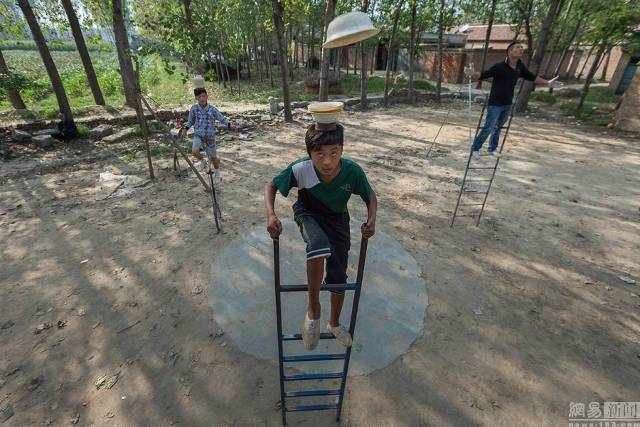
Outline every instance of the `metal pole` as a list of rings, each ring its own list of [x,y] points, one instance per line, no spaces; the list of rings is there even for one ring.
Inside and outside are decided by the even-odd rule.
[[[353,340],[355,334],[355,330],[361,289],[363,279],[368,240],[363,237],[361,240],[360,250],[356,283],[357,285],[355,290],[350,322],[349,332]],[[343,371],[338,402],[336,421],[339,422],[341,414],[342,407],[347,378],[351,352],[351,347],[347,348]]]
[[[279,247],[279,239],[273,239],[274,263],[274,285],[276,306],[277,324],[277,333],[279,364],[279,377],[280,386],[282,423],[286,426],[286,410],[285,403],[284,380],[284,375],[282,335],[281,299],[280,294],[280,270]]]

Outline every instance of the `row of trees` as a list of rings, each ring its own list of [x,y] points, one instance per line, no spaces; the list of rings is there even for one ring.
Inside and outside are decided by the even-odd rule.
[[[82,31],[92,28],[108,29],[114,40],[127,106],[136,107],[139,84],[134,66],[138,54],[159,53],[165,58],[168,71],[175,71],[174,58],[183,63],[183,78],[211,69],[221,84],[232,87],[229,67],[234,66],[239,84],[241,66],[250,78],[270,79],[273,85],[274,75],[281,77],[286,120],[291,120],[288,83],[294,68],[310,64],[309,58],[320,57],[319,99],[327,100],[330,52],[321,48],[328,23],[337,15],[352,10],[361,10],[369,14],[381,31],[377,38],[358,43],[356,58],[361,78],[361,101],[363,109],[367,107],[367,70],[378,45],[384,42],[390,59],[401,46],[409,49],[409,99],[413,99],[414,70],[419,54],[417,46],[418,35],[425,31],[438,34],[436,97],[441,97],[444,36],[453,25],[466,22],[488,22],[487,41],[494,21],[513,23],[518,33],[524,33],[529,48],[526,60],[531,71],[550,77],[557,73],[560,65],[552,69],[550,60],[543,64],[544,52],[549,49],[562,52],[558,64],[562,63],[568,52],[584,45],[591,46],[588,56],[595,56],[586,75],[582,103],[599,64],[613,46],[622,45],[632,49],[640,46],[637,25],[640,20],[640,2],[628,0],[340,0],[127,0],[18,0],[0,0],[3,33],[20,37],[30,32],[37,46],[48,73],[61,110],[68,118],[72,115],[62,82],[49,52],[41,26],[42,21],[72,33],[96,104],[105,105]],[[533,86],[526,83],[515,109],[525,110]],[[15,85],[6,92],[15,108],[26,108]],[[138,40],[144,40],[143,48],[133,52],[129,44],[132,31]],[[391,61],[387,61],[384,104],[388,99]],[[11,74],[0,51],[0,74],[10,79]],[[486,48],[480,66],[485,67]]]

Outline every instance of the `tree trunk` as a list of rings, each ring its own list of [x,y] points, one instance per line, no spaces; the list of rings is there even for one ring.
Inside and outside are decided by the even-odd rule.
[[[361,91],[360,96],[360,106],[362,110],[366,110],[368,107],[367,92],[368,94],[368,75],[367,70],[368,66],[366,41],[362,41],[360,44],[361,50],[361,72],[360,87]],[[362,12],[368,13],[369,5],[369,0],[363,0],[362,7]]]
[[[315,29],[315,20],[312,19],[310,31],[309,41],[310,45],[308,55],[309,59],[315,55],[315,33],[314,35]]]
[[[409,102],[414,105],[415,101],[413,85],[414,75],[415,48],[416,28],[416,20],[417,4],[417,0],[413,0],[411,10],[411,24],[410,35],[409,58],[409,73],[408,90]]]
[[[376,45],[373,49],[373,53],[371,62],[370,67],[370,75],[372,76],[374,73],[375,63],[376,63],[379,46],[377,43]]]
[[[485,68],[491,33],[494,20],[496,5],[498,0],[492,0],[490,12],[485,40],[481,62],[480,68],[478,71],[482,72]],[[482,80],[478,80],[476,88],[479,89],[482,87]]]
[[[115,42],[117,51],[121,77],[123,81],[124,92],[127,105],[136,109],[138,96],[136,90],[135,74],[131,60],[131,53],[128,40],[127,32],[124,19],[122,5],[122,0],[112,0],[112,12]]]
[[[227,83],[228,79],[225,71],[226,67],[226,63],[223,59],[222,52],[219,46],[217,46],[216,58],[216,62],[218,66],[219,72],[220,70],[220,75],[223,85],[223,86],[226,90],[227,87]],[[228,83],[231,85],[231,82]]]
[[[296,33],[294,41],[294,50],[293,54],[294,58],[294,67],[297,69],[299,65],[299,57],[298,52],[299,48],[298,45],[300,37],[300,33],[299,28],[297,32],[296,30]]]
[[[221,83],[225,89],[226,88],[226,84],[221,64],[220,63],[219,50],[215,50],[217,51],[214,51],[214,58],[212,61],[211,55],[212,54],[208,53],[209,61],[214,63],[216,71],[216,78],[218,82],[219,86]]]
[[[238,95],[240,95],[240,82],[241,72],[240,67],[241,63],[240,60],[240,56],[239,53],[236,61],[237,71],[236,69],[237,81],[237,85]]]
[[[17,2],[23,13],[26,19],[31,32],[50,79],[57,101],[61,114],[62,112],[67,120],[73,121],[73,116],[63,84],[48,48],[43,34],[28,0],[18,0]]]
[[[301,49],[300,56],[301,56],[300,61],[303,67],[307,66],[306,65],[306,62],[304,44],[304,25],[300,30],[300,51]]]
[[[253,39],[254,63],[258,72],[260,79],[261,83],[263,80],[263,76],[261,63],[258,50],[257,47],[257,38],[254,32],[253,37]]]
[[[530,60],[533,54],[532,49],[534,45],[533,40],[533,35],[531,29],[531,19],[533,4],[533,0],[528,0],[527,5],[527,10],[524,17],[524,24],[525,32],[527,40],[527,48],[525,52],[525,56],[523,59],[526,65],[529,66]]]
[[[595,47],[595,44],[591,46],[588,52],[582,67],[577,77],[577,81],[578,80],[582,77],[582,73],[583,74],[589,59],[591,56]]]
[[[440,5],[438,15],[438,33],[437,56],[437,71],[436,94],[436,101],[440,102],[441,97],[441,93],[443,68],[443,51],[444,15],[444,10],[445,4],[444,0],[440,0]]]
[[[186,57],[186,64],[189,71],[193,71],[196,66],[194,63],[193,58],[195,57],[194,53],[197,53],[198,49],[197,50],[198,42],[195,33],[193,30],[194,26],[193,23],[191,7],[191,0],[183,0],[183,5],[185,12],[185,26],[187,30],[193,46],[190,52]]]
[[[386,107],[388,107],[388,90],[389,86],[390,74],[392,62],[392,55],[393,45],[395,38],[399,18],[401,10],[404,0],[400,0],[396,6],[396,10],[394,14],[392,31],[388,45],[387,52],[386,69],[384,89],[383,104]]]
[[[271,57],[272,49],[272,41],[270,36],[267,41],[268,45],[268,54],[267,59],[268,57],[267,63],[269,68],[269,72],[270,82],[272,89],[274,86],[273,71],[272,64],[272,55]]]
[[[354,76],[357,76],[358,74],[358,67],[359,51],[361,47],[361,45],[362,44],[358,43],[355,45],[354,60],[354,67],[353,73],[354,71]]]
[[[293,24],[290,24],[288,31],[288,38],[285,38],[285,53],[287,60],[287,69],[289,74],[289,78],[293,81],[293,51],[289,56],[289,50],[293,41]]]
[[[262,28],[262,58],[264,62],[265,72],[266,76],[268,77],[270,73],[270,68],[268,62],[266,53],[267,51],[267,45],[266,30],[263,23]]]
[[[544,71],[540,74],[546,79],[551,77],[548,76],[548,72],[552,62],[554,53],[558,48],[560,42],[565,29],[567,25],[567,20],[569,19],[569,15],[573,4],[573,0],[570,0],[569,5],[565,12],[565,18],[563,22],[560,27],[560,30],[557,36],[554,36],[554,41],[553,46],[550,50],[549,58],[546,64],[543,69]],[[561,8],[563,6],[558,6]]]
[[[579,103],[577,107],[577,114],[580,114],[585,100],[594,77],[600,62],[600,60],[607,47],[605,42],[602,42],[597,52],[594,60],[587,75],[583,88],[581,97]]]
[[[632,132],[640,132],[640,67],[638,67],[635,74],[630,83],[621,100],[620,105],[616,113],[616,124],[619,129]]]
[[[277,40],[279,57],[281,65],[281,70],[284,111],[284,117],[286,122],[293,122],[290,102],[288,72],[287,70],[288,66],[287,55],[284,37],[285,37],[282,19],[283,11],[283,5],[281,0],[272,0],[273,10],[273,17],[276,30],[276,34]]]
[[[578,21],[571,34],[568,42],[565,46],[560,57],[558,62],[554,70],[553,77],[558,76],[563,63],[566,58],[568,51],[572,44],[579,30],[584,15],[581,15]],[[553,93],[553,87],[549,87],[549,93]]]
[[[248,39],[247,42],[245,46],[245,53],[244,51],[245,58],[245,62],[247,67],[248,77],[248,81],[251,81],[252,77],[251,76],[251,68],[253,64],[253,62],[251,58],[251,51],[250,42]]]
[[[150,179],[155,179],[151,156],[149,141],[149,130],[147,121],[143,111],[141,96],[138,95],[141,93],[140,87],[139,70],[139,65],[136,60],[135,76],[136,104],[136,114],[139,125],[142,131],[145,142],[145,148],[147,156]]]
[[[560,10],[562,0],[551,0],[549,10],[544,20],[539,34],[536,48],[529,67],[530,71],[534,74],[538,74],[542,60],[550,31],[553,24]],[[527,109],[529,97],[534,88],[534,83],[526,80],[517,98],[515,109],[515,112],[523,112]]]
[[[18,91],[19,90],[7,89],[7,94],[14,109],[26,109],[26,106],[23,101]],[[1,49],[0,52],[0,74],[4,74],[8,75],[9,71],[5,61]]]
[[[343,53],[343,59],[347,58],[346,59],[346,73],[347,77],[349,75],[350,67],[349,61],[349,57],[348,52],[349,54],[349,48],[347,47],[345,47]]]
[[[606,77],[610,59],[613,46],[611,46],[608,50],[606,56],[600,80],[602,81],[606,81]]]
[[[330,51],[326,48],[322,48],[322,56],[320,68],[319,95],[319,101],[328,101],[328,80],[330,61]],[[327,36],[327,27],[334,17],[337,0],[326,0],[325,17],[323,35],[323,44],[326,40]]]
[[[86,73],[89,85],[95,101],[97,105],[105,105],[105,101],[99,86],[89,53],[83,36],[79,22],[70,0],[61,0],[64,9],[66,13],[73,36],[84,68]]]

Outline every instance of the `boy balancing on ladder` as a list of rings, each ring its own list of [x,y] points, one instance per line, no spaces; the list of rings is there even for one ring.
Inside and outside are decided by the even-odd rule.
[[[319,342],[321,309],[319,300],[320,288],[323,283],[334,284],[346,283],[347,276],[348,254],[350,247],[350,221],[347,204],[351,194],[358,194],[366,204],[368,211],[368,220],[362,227],[362,238],[371,238],[375,232],[377,204],[376,194],[370,186],[364,171],[355,161],[342,156],[344,127],[335,121],[342,108],[342,103],[316,103],[308,106],[317,121],[323,122],[310,125],[306,130],[305,142],[308,156],[295,161],[265,185],[265,202],[267,218],[267,230],[274,240],[282,233],[282,225],[274,211],[274,203],[277,190],[286,198],[292,187],[298,187],[298,199],[293,206],[294,219],[298,225],[303,239],[306,243],[308,291],[308,304],[303,324],[303,342],[308,350],[313,350]],[[338,323],[344,299],[344,291],[331,291],[331,311],[327,328],[345,348],[351,346],[352,339],[346,327]]]
[[[187,122],[183,125],[184,133],[193,125],[195,130],[192,145],[192,155],[202,162],[202,168],[206,170],[208,164],[200,150],[204,150],[213,163],[214,169],[214,183],[221,183],[220,165],[220,161],[217,156],[216,141],[216,134],[215,121],[218,121],[232,131],[236,129],[231,123],[217,108],[212,105],[208,104],[208,95],[205,87],[196,87],[194,90],[194,96],[198,102],[191,107],[189,113]]]

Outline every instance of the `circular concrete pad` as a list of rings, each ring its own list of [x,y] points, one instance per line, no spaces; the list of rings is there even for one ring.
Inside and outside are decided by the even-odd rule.
[[[379,232],[369,241],[366,265],[350,368],[350,375],[363,375],[384,367],[405,352],[422,331],[427,307],[426,286],[420,277],[416,261],[402,246],[388,235]],[[209,288],[209,300],[216,321],[239,349],[256,357],[277,363],[276,317],[273,275],[273,245],[264,225],[257,225],[247,231],[244,236],[236,240],[217,253],[211,269]],[[283,225],[284,230],[280,240],[281,285],[306,283],[305,245],[293,219],[284,219]],[[283,333],[299,333],[308,296],[304,292],[282,293]],[[360,244],[359,224],[351,221],[352,241],[348,268],[349,281],[355,281]],[[340,370],[341,361],[300,363],[294,366],[303,371]],[[322,340],[313,353],[340,352],[345,350],[334,340]],[[321,325],[324,333],[329,313],[329,293],[325,291],[321,293],[322,315]],[[353,291],[347,291],[341,318],[342,323],[348,325],[351,310]],[[283,342],[285,354],[307,354],[301,342]]]

